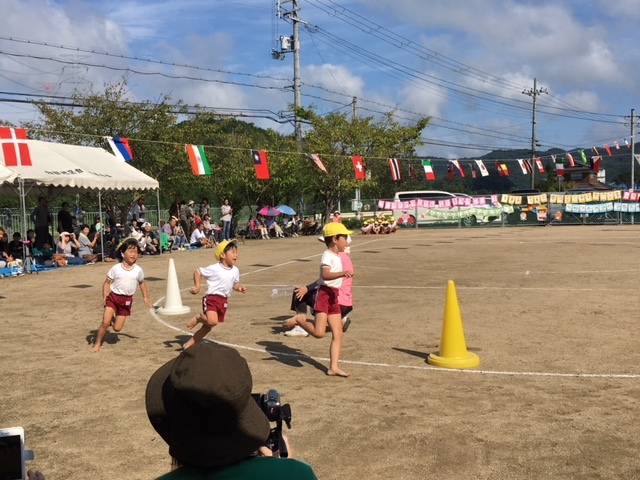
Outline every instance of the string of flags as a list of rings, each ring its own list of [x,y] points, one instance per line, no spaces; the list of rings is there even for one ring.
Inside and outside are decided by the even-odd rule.
[[[27,134],[25,128],[0,127],[0,152],[5,166],[30,166],[31,162],[27,142]],[[193,174],[197,176],[210,175],[211,169],[205,153],[205,146],[186,144],[185,148]],[[108,143],[115,156],[122,161],[129,162],[133,160],[133,152],[127,137],[103,137]],[[270,175],[266,150],[251,150],[257,180],[270,180]],[[588,156],[584,149],[576,151],[582,164],[597,172],[603,159],[597,147],[593,146],[590,153],[594,154]],[[566,161],[570,167],[575,167],[577,162],[569,151],[561,155],[549,155],[557,175],[564,175]],[[535,167],[540,173],[546,173],[541,157],[530,159],[516,159],[523,175],[532,174]],[[471,178],[485,177],[491,175],[482,160],[468,160]],[[447,160],[447,176],[452,181],[456,174],[461,178],[466,178],[463,165],[456,159]],[[365,165],[363,156],[351,156],[355,180],[365,180]],[[387,158],[391,178],[395,183],[403,179],[399,158]],[[430,181],[437,180],[431,159],[421,159],[425,180]],[[322,172],[329,173],[318,154],[306,153],[305,156]],[[501,177],[510,176],[511,172],[504,161],[495,161],[496,172]],[[620,143],[614,140],[612,148],[607,143],[602,146],[608,156],[614,156],[613,150],[620,150]],[[415,169],[414,162],[408,165],[409,178],[415,178]],[[630,142],[624,137],[623,142],[627,148],[631,148]],[[634,159],[640,164],[640,155],[634,155]],[[439,158],[436,162],[442,162]]]

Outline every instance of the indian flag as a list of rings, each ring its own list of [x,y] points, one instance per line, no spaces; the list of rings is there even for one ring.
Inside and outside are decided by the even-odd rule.
[[[204,151],[204,147],[195,145],[187,144],[186,146],[186,150],[188,154],[191,167],[192,171],[194,175],[209,175],[211,174],[209,165]]]
[[[422,160],[422,164],[424,169],[426,179],[429,180],[435,180],[435,176],[432,168],[430,160]]]

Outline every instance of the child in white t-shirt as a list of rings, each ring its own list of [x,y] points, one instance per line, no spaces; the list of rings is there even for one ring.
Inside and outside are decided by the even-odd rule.
[[[111,325],[115,332],[119,332],[123,328],[126,318],[130,316],[134,293],[139,285],[146,307],[152,308],[144,281],[144,274],[141,268],[136,263],[138,256],[138,241],[133,238],[127,238],[116,248],[116,256],[120,262],[110,269],[103,285],[103,298],[102,302],[104,307],[103,319],[97,332],[94,345],[90,352],[97,353],[99,350],[107,330]]]
[[[204,278],[207,282],[207,291],[202,301],[203,307],[203,313],[199,313],[186,323],[189,330],[193,329],[199,322],[203,325],[184,346],[184,350],[189,348],[207,335],[215,325],[224,321],[227,308],[227,300],[233,290],[244,293],[247,289],[239,284],[239,269],[234,265],[237,261],[237,239],[221,241],[215,248],[215,257],[219,263],[199,268],[193,273],[194,285],[189,292],[194,295],[198,294],[201,288],[201,279]]]
[[[330,346],[330,366],[326,373],[330,376],[348,377],[350,375],[340,369],[338,365],[343,335],[341,317],[341,311],[338,297],[338,293],[344,277],[349,278],[353,276],[353,270],[343,270],[342,262],[339,253],[344,251],[347,245],[347,237],[352,233],[341,222],[332,222],[323,227],[323,236],[327,249],[323,254],[321,259],[319,285],[313,309],[315,322],[307,322],[306,317],[298,316],[293,317],[283,322],[283,327],[291,328],[298,324],[311,335],[317,338],[324,338],[328,324],[332,332],[332,338]]]

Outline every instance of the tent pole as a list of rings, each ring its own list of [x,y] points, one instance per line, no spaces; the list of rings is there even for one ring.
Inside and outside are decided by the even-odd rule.
[[[18,181],[20,201],[20,205],[22,212],[22,223],[20,231],[23,239],[26,239],[27,221],[26,203],[25,198],[26,195],[24,187],[24,179],[22,176],[18,176]]]
[[[160,204],[159,189],[160,188],[156,189],[157,205],[157,214],[158,224],[157,228],[159,229],[160,219],[161,219],[160,214]],[[159,250],[159,254],[162,255],[162,249],[161,240],[160,235],[161,237],[162,232],[159,232],[158,234]]]
[[[99,197],[99,216],[101,228],[99,232],[96,232],[96,235],[100,234],[101,246],[101,259],[103,263],[104,261],[104,224],[102,216],[101,190],[98,190]]]

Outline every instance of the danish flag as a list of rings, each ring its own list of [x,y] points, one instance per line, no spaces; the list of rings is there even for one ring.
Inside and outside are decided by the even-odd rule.
[[[26,130],[21,128],[0,127],[0,144],[2,147],[3,162],[6,167],[27,166],[32,166],[28,145],[26,141]]]

